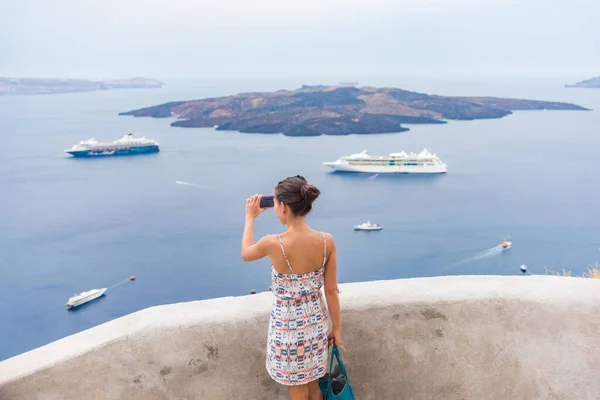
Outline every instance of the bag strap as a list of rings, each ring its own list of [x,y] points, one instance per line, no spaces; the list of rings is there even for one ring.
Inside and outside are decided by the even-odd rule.
[[[331,382],[331,378],[333,371],[333,348],[335,345],[331,346],[329,346],[329,359],[328,378],[329,382]]]
[[[331,349],[331,353],[329,369],[329,374],[330,378],[333,371],[333,362],[334,356],[340,368],[341,373],[345,378],[347,380],[345,381],[349,383],[349,381],[347,373],[343,362],[340,355],[339,350],[336,344],[334,344]],[[331,379],[328,380],[331,382]]]

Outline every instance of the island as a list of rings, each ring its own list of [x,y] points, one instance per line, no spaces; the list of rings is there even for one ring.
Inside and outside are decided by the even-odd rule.
[[[129,79],[103,80],[98,81],[83,79],[62,79],[40,78],[10,78],[0,77],[0,95],[33,94],[50,94],[80,92],[87,92],[112,89],[159,88],[164,84],[159,80],[138,77]]]
[[[566,87],[575,88],[600,88],[600,75],[599,77],[595,77],[590,79],[579,82],[573,85],[565,85]]]
[[[185,101],[177,101],[121,113],[119,115],[160,118],[173,117],[179,118],[170,125],[178,127],[214,127],[218,130],[232,130],[248,133],[282,133],[289,136],[342,135],[351,134],[392,133],[409,130],[400,124],[441,124],[449,120],[468,120],[505,117],[515,110],[587,110],[582,107],[568,103],[487,97],[452,97],[431,95],[393,88],[322,86],[303,85],[300,89],[261,93],[262,92],[245,93],[224,97]]]

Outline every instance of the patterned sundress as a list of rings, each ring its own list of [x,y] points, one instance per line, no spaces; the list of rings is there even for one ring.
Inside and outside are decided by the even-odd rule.
[[[324,283],[324,274],[326,259],[326,238],[323,232],[324,252],[323,263],[320,269],[314,272],[299,274],[295,274],[285,252],[280,235],[279,240],[284,257],[290,270],[289,274],[278,273],[272,266],[272,283],[271,290],[275,296],[271,313],[268,336],[266,367],[270,375],[276,382],[289,386],[302,385],[318,379],[326,373],[328,321],[321,289]]]

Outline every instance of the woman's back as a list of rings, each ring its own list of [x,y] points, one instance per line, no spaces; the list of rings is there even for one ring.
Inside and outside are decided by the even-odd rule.
[[[324,261],[326,257],[326,248],[327,234],[310,229],[299,231],[290,231],[277,235],[277,244],[271,248],[270,255],[272,264],[275,271],[281,274],[304,274],[319,271],[324,265]]]
[[[277,235],[283,258],[287,271],[283,272],[277,270],[273,264],[271,282],[272,280],[271,290],[276,297],[283,301],[290,300],[297,302],[303,299],[308,301],[315,298],[320,295],[320,290],[324,283],[324,276],[326,260],[326,237],[325,233],[318,233],[313,231],[310,233],[317,233],[320,238],[321,249],[315,251],[321,254],[320,265],[315,271],[313,260],[315,245],[312,234],[302,235],[297,235],[298,239],[295,243],[295,252],[304,256],[294,257],[294,261],[298,261],[305,268],[300,272],[293,266],[283,241],[282,235]]]

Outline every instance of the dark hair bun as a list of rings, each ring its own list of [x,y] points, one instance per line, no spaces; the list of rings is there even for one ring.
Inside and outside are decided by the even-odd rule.
[[[315,186],[311,184],[305,184],[301,189],[301,195],[307,202],[311,204],[317,199],[320,194],[320,193],[319,189]]]
[[[316,186],[309,184],[305,178],[299,175],[293,177],[289,177],[279,182],[275,189],[275,195],[278,201],[287,205],[295,216],[306,216],[312,209],[312,203],[317,199],[320,194],[319,190]]]

